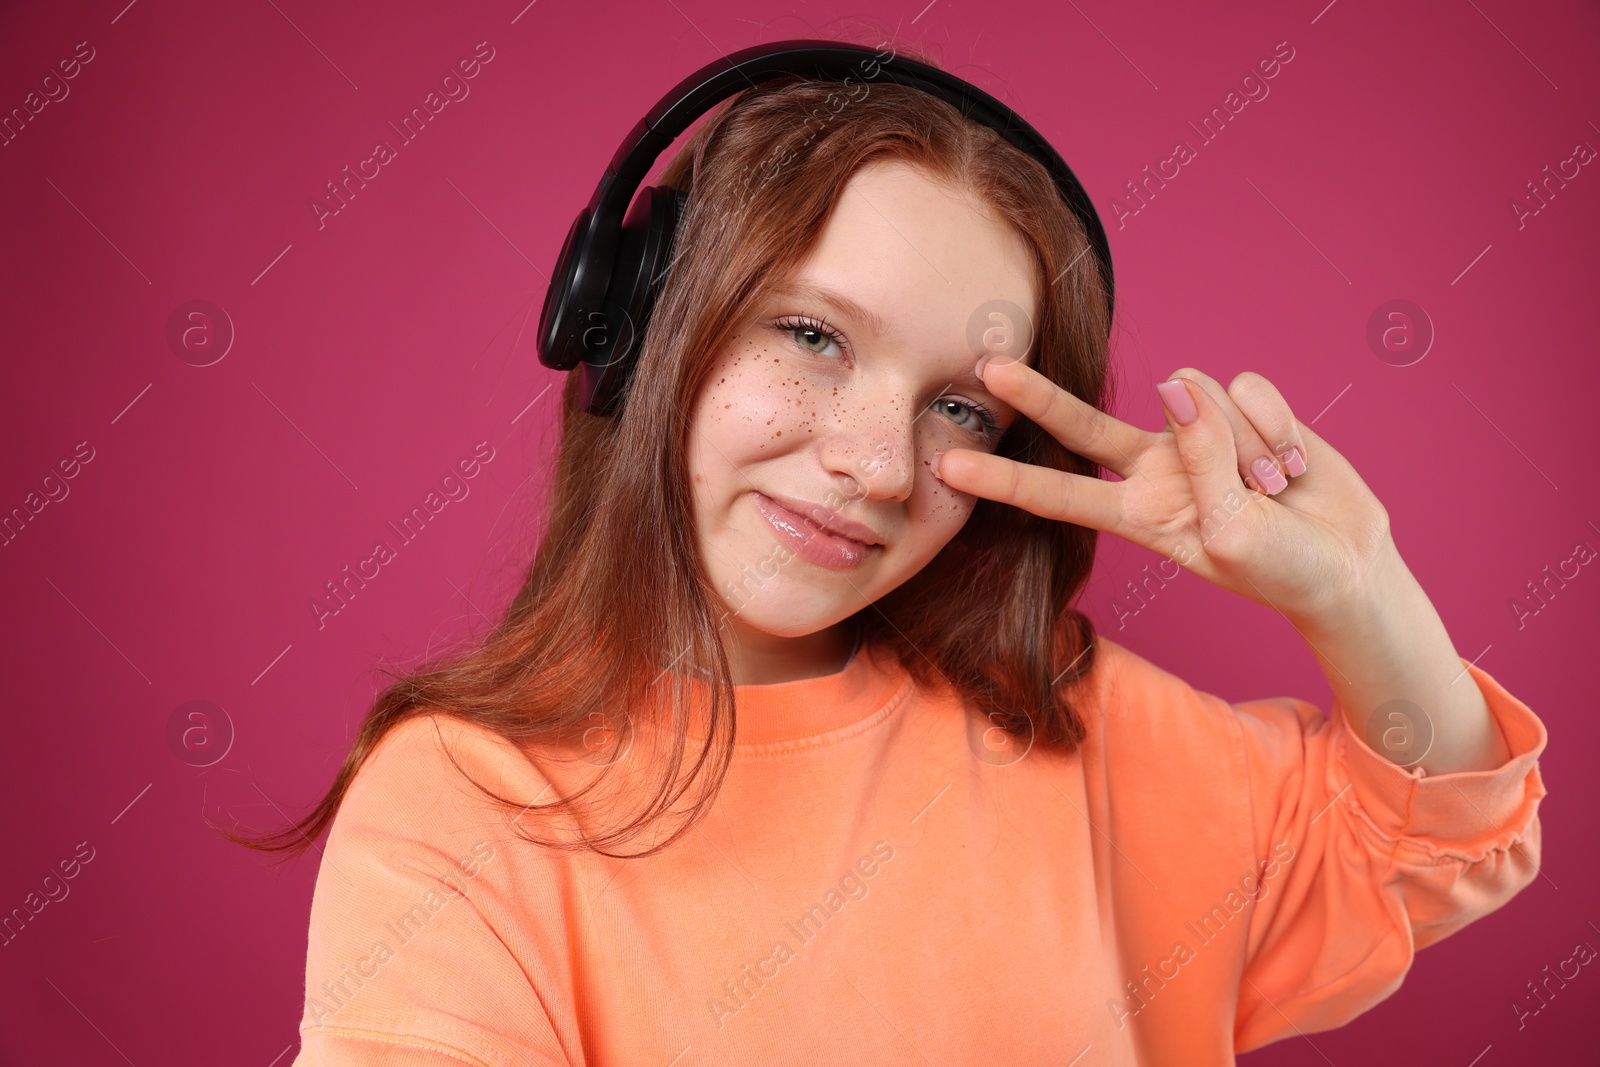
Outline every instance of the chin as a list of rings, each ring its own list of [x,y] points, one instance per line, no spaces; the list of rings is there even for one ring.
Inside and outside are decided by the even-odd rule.
[[[800,602],[802,598],[789,597],[772,590],[773,595],[745,603],[736,612],[734,604],[723,601],[733,620],[746,628],[776,637],[795,638],[811,635],[839,623],[855,612],[840,606]]]

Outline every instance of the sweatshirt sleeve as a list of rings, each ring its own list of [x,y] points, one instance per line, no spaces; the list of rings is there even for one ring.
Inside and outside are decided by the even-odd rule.
[[[1545,791],[1536,762],[1546,743],[1546,730],[1534,713],[1483,670],[1463,659],[1506,739],[1511,756],[1498,769],[1430,775],[1396,765],[1369,747],[1351,727],[1338,700],[1327,718],[1309,702],[1284,697],[1232,705],[1243,744],[1258,869],[1258,894],[1250,922],[1235,1018],[1235,1047],[1240,1053],[1291,1035],[1337,1028],[1378,1003],[1398,989],[1416,952],[1503,905],[1538,875],[1541,842],[1537,808]]]
[[[565,1056],[539,988],[548,986],[526,970],[506,944],[508,845],[501,818],[492,817],[464,791],[469,790],[442,747],[443,732],[431,716],[395,726],[357,774],[328,835],[315,886],[308,935],[305,1007],[300,1026],[301,1050],[292,1067],[567,1067]]]

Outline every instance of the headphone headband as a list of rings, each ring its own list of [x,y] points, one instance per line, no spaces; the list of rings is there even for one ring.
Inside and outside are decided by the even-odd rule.
[[[610,413],[630,375],[635,338],[643,336],[660,272],[666,267],[683,195],[664,187],[648,187],[629,213],[629,205],[656,159],[698,118],[722,100],[747,87],[788,75],[831,81],[890,81],[938,96],[1044,164],[1063,200],[1084,225],[1098,259],[1110,308],[1114,287],[1108,236],[1085,190],[1057,151],[1028,122],[983,90],[932,66],[848,43],[818,40],[792,40],[756,45],[709,63],[680,81],[630,130],[605,170],[590,200],[571,224],[553,273],[540,320],[540,360],[545,366],[565,370],[584,365],[583,406],[592,413]]]

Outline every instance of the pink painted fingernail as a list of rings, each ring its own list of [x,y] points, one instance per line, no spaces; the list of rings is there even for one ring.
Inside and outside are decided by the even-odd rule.
[[[1274,496],[1287,487],[1288,481],[1273,462],[1268,457],[1262,457],[1254,461],[1251,468],[1257,480],[1269,496]]]
[[[1188,425],[1197,418],[1198,412],[1193,399],[1189,394],[1182,379],[1173,379],[1157,384],[1156,388],[1178,425]]]
[[[1303,457],[1297,447],[1292,447],[1281,457],[1290,476],[1297,476],[1305,473],[1307,468]]]

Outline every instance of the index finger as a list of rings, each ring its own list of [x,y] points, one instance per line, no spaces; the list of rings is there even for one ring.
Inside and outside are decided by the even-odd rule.
[[[978,372],[989,390],[1047,431],[1065,447],[1126,479],[1134,466],[1134,457],[1144,450],[1153,434],[1123,422],[1085,402],[1025,363],[992,355]]]
[[[955,490],[1013,505],[1038,516],[1114,533],[1121,515],[1120,484],[1028,463],[982,451],[960,448],[940,453],[934,476]]]

